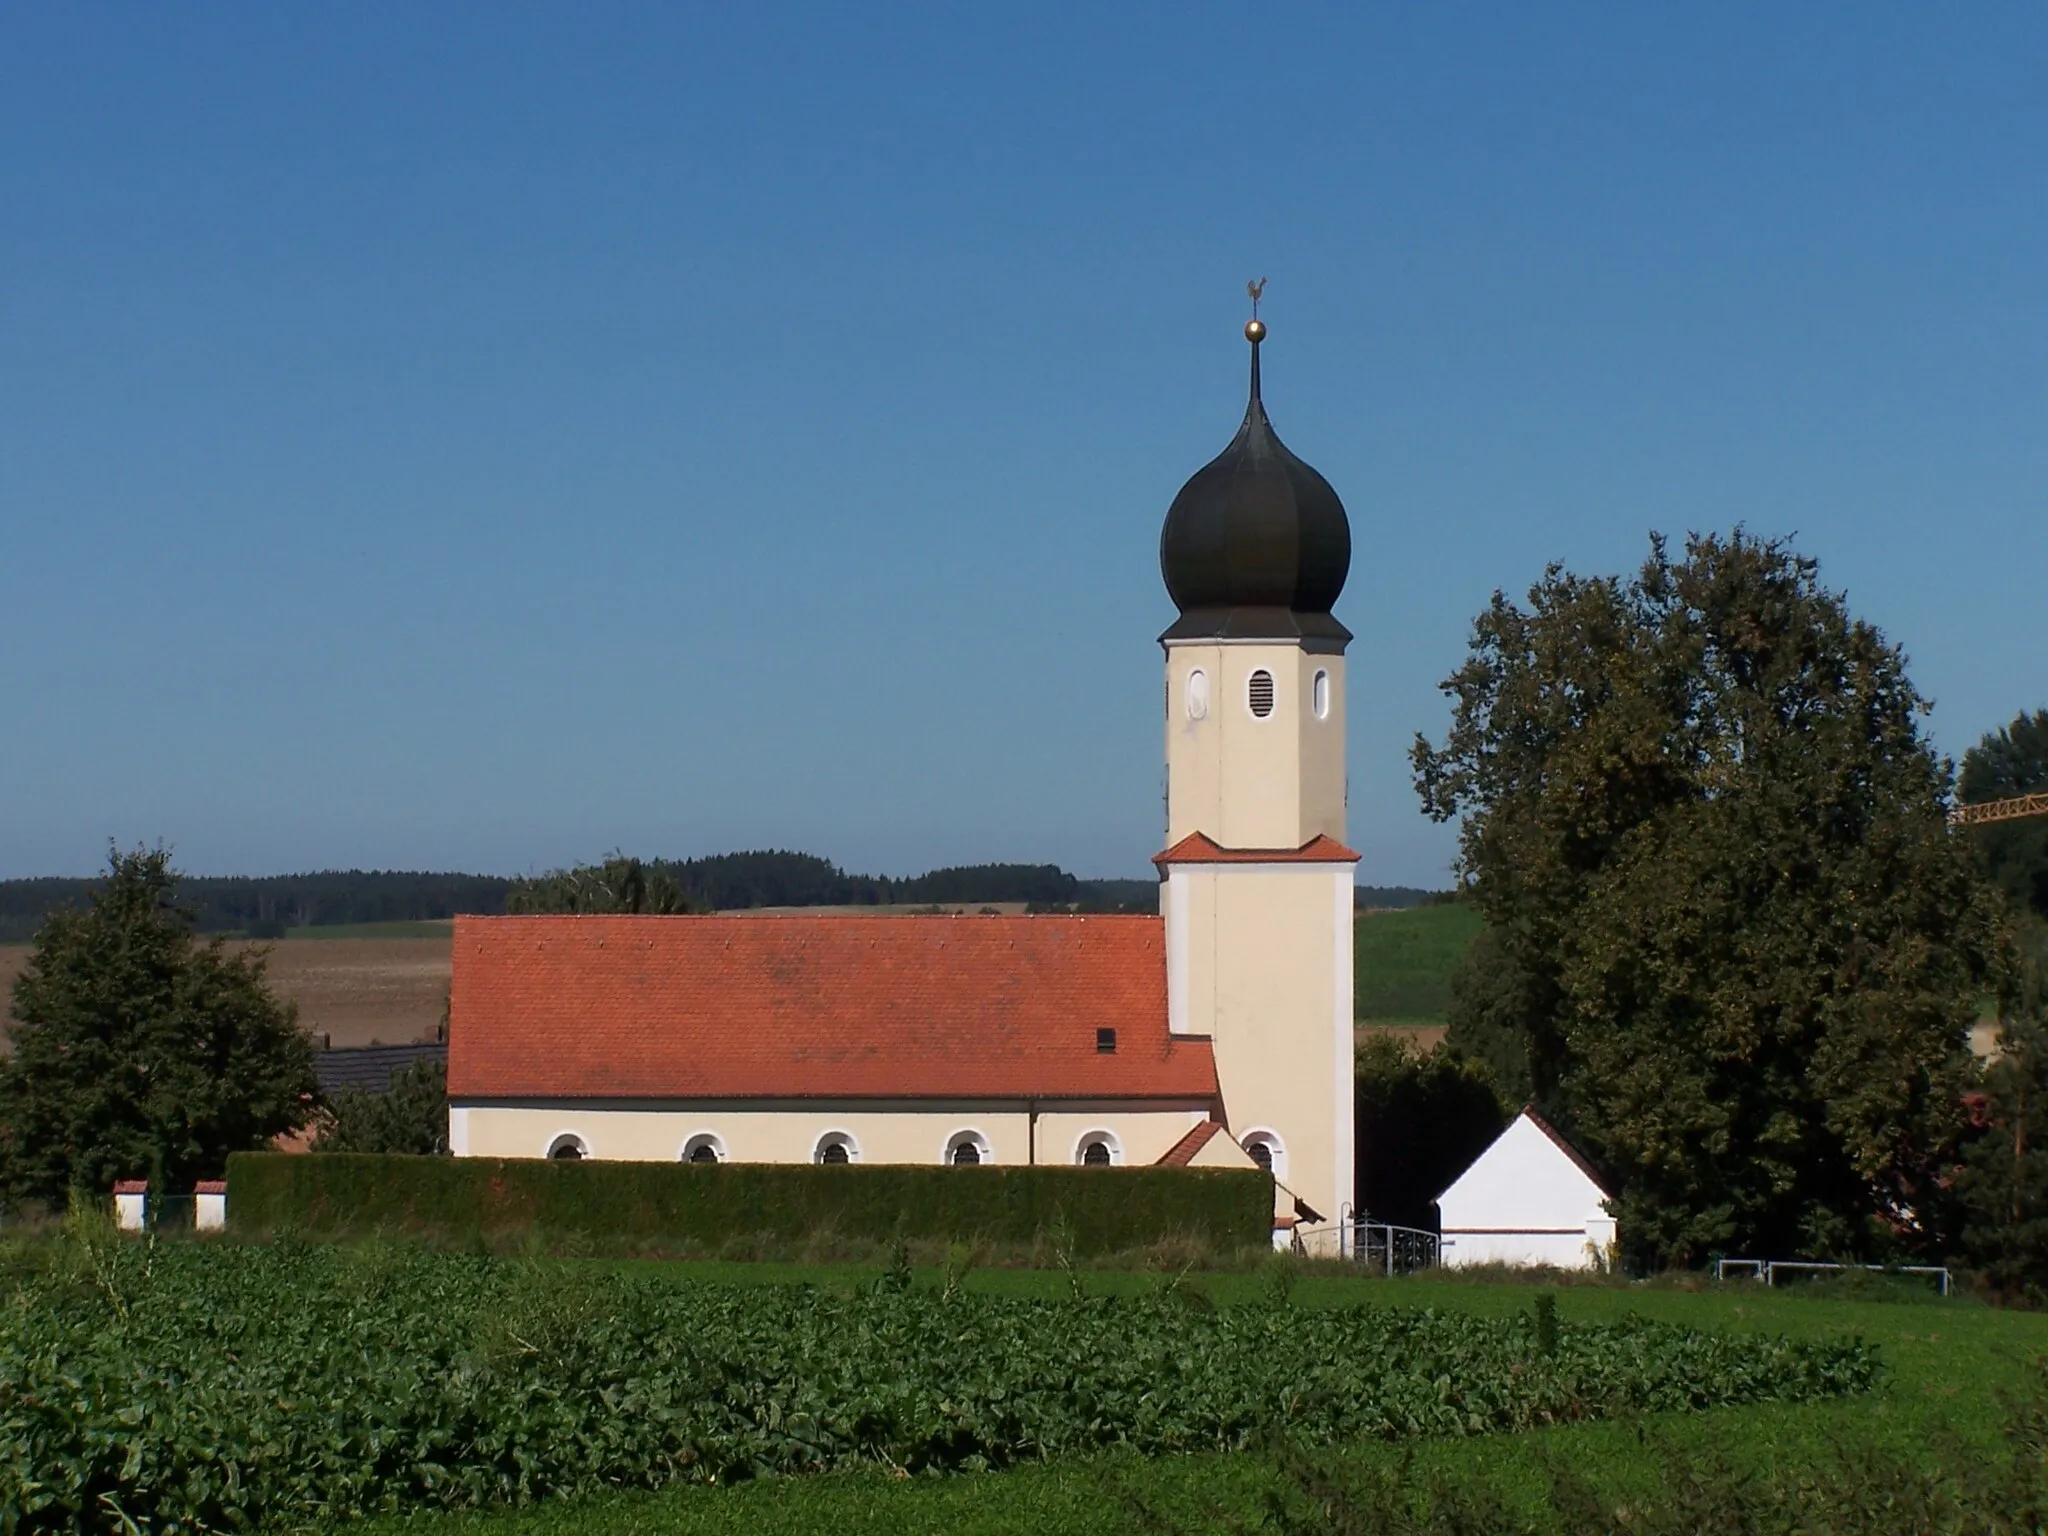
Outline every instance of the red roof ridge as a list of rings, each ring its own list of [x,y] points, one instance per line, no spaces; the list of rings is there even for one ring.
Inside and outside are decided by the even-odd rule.
[[[149,1186],[147,1180],[120,1180],[115,1183],[113,1191],[116,1195],[146,1193]]]
[[[1295,849],[1227,849],[1200,831],[1191,833],[1154,857],[1155,865],[1185,863],[1357,863],[1361,855],[1326,834],[1320,834]]]
[[[1187,1167],[1195,1157],[1222,1128],[1221,1123],[1213,1119],[1205,1119],[1194,1126],[1156,1161],[1156,1166],[1173,1167]]]

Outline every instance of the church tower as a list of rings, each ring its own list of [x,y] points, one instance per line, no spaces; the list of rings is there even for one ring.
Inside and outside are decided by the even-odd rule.
[[[1344,507],[1328,481],[1279,442],[1261,399],[1260,348],[1267,331],[1257,317],[1255,286],[1248,407],[1230,446],[1186,482],[1167,513],[1161,539],[1161,572],[1180,617],[1161,635],[1166,675],[1167,848],[1160,856],[1172,1031],[1211,1038],[1227,1128],[1280,1185],[1276,1217],[1296,1217],[1313,1252],[1340,1240],[1315,1237],[1348,1214],[1354,1198],[1352,922],[1354,853],[1346,847],[1345,650],[1351,636],[1330,612],[1349,574],[1350,534]]]

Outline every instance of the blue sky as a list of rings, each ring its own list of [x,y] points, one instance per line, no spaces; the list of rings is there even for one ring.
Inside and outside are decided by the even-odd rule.
[[[2048,699],[2040,632],[2048,557],[2048,8],[2008,6],[643,6],[579,5],[17,8],[0,51],[0,615],[0,876],[91,871],[107,841],[169,840],[195,873],[385,866],[527,871],[624,849],[677,856],[775,844],[880,873],[1012,858],[1138,876],[1161,833],[1158,526],[1177,485],[1228,440],[1242,407],[1244,280],[1268,275],[1266,394],[1277,428],[1346,498],[1357,548],[1349,587],[1352,828],[1365,882],[1443,884],[1454,839],[1419,816],[1404,754],[1448,718],[1438,691],[1491,590],[1521,591],[1552,558],[1589,572],[1632,569],[1652,528],[1787,532],[1909,655],[1945,751]]]

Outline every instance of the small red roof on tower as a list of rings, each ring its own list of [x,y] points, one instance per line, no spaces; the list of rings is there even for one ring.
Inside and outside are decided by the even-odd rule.
[[[1202,833],[1195,831],[1153,857],[1155,865],[1184,863],[1357,863],[1361,855],[1326,835],[1319,835],[1296,849],[1226,849]]]
[[[1152,916],[723,916],[456,918],[454,933],[447,1088],[454,1098],[1073,1098],[1213,1100],[1218,1089],[1210,1044],[1169,1035],[1162,921]]]

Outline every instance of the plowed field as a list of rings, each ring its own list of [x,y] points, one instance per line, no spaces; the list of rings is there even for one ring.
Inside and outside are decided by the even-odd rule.
[[[441,1018],[450,972],[450,940],[441,939],[285,940],[270,944],[269,976],[276,992],[298,1005],[301,1025],[316,1036],[328,1035],[335,1046],[403,1043],[433,1038]],[[0,1004],[10,998],[13,980],[27,961],[27,945],[0,946]]]

